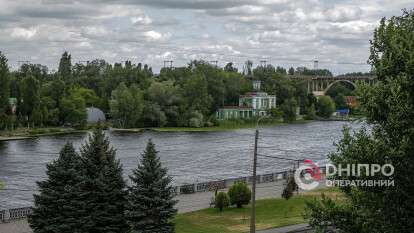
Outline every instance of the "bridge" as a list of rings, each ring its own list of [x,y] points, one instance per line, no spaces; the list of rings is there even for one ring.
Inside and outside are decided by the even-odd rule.
[[[362,82],[366,82],[371,85],[376,81],[376,76],[369,76],[365,75],[361,76],[339,75],[341,76],[293,76],[292,79],[301,80],[307,83],[307,87],[308,93],[312,93],[316,96],[320,96],[325,95],[328,90],[334,85],[338,83],[343,83],[348,85],[355,89],[356,87],[356,82],[360,81]]]

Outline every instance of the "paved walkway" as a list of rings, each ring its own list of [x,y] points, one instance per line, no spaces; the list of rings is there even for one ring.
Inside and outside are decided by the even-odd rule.
[[[257,233],[310,233],[314,232],[309,226],[307,223],[303,223],[303,224],[292,225],[284,227],[270,229],[261,231],[257,231]]]
[[[175,198],[180,201],[177,205],[178,211],[179,213],[183,213],[190,212],[210,207],[210,203],[213,196],[214,196],[214,192],[203,192],[199,193],[189,194],[183,195],[179,195]],[[257,190],[256,199],[275,198],[281,197],[281,194],[285,180],[280,180],[280,181],[269,183],[262,183],[257,185]],[[14,221],[7,223],[0,224],[0,233],[32,233],[28,225],[26,219],[18,221]],[[272,231],[268,232],[262,232],[265,233],[273,233]],[[278,233],[277,230],[275,233]]]

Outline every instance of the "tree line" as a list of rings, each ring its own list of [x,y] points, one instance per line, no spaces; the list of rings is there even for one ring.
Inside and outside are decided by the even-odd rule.
[[[86,122],[86,107],[98,107],[104,111],[116,127],[126,128],[139,127],[160,127],[164,126],[197,127],[217,125],[215,114],[216,110],[225,105],[238,105],[238,96],[252,90],[251,77],[262,80],[262,90],[277,96],[278,109],[272,112],[282,114],[287,121],[292,120],[296,107],[300,107],[301,114],[312,113],[316,103],[316,99],[308,93],[304,82],[289,78],[289,74],[305,74],[332,75],[328,70],[311,70],[299,67],[296,70],[292,68],[287,71],[282,67],[275,67],[271,65],[253,67],[252,61],[247,61],[241,72],[229,62],[223,69],[205,61],[199,60],[191,61],[187,66],[174,68],[162,68],[159,74],[154,74],[151,68],[147,65],[137,64],[127,61],[123,63],[108,64],[106,61],[97,59],[89,62],[72,64],[71,56],[67,51],[62,54],[57,71],[49,71],[47,67],[39,64],[24,64],[15,71],[10,71],[5,55],[0,52],[0,129],[13,128],[17,126],[29,126],[33,127],[69,125],[83,127]],[[9,107],[9,97],[15,98],[16,109],[14,115]]]

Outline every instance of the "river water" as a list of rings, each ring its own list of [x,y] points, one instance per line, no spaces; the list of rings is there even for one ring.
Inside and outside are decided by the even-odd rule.
[[[134,133],[106,132],[113,146],[117,151],[117,156],[123,165],[125,178],[131,174],[131,170],[137,166],[138,158],[144,149],[148,140],[152,139],[156,146],[163,165],[167,167],[176,185],[246,176],[251,174],[254,137],[254,129],[241,129],[232,131],[220,132],[146,132]],[[78,148],[87,138],[87,133],[53,136],[47,136],[36,138],[16,141],[0,142],[0,181],[6,184],[5,189],[0,191],[0,209],[23,207],[30,206],[33,200],[32,195],[37,189],[36,182],[45,178],[46,164],[57,158],[59,150],[67,142],[71,142]],[[295,159],[311,159],[316,162],[324,162],[330,152],[335,151],[334,143],[341,139],[343,126],[347,125],[356,130],[361,127],[364,123],[331,121],[321,122],[316,121],[309,123],[282,125],[260,128],[257,154]],[[258,174],[280,171],[292,167],[293,163],[287,160],[258,156]]]

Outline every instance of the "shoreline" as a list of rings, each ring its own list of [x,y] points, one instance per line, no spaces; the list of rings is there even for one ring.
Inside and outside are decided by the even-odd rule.
[[[248,123],[244,124],[230,126],[223,126],[201,127],[197,128],[193,127],[161,127],[139,128],[124,129],[118,128],[110,128],[109,130],[116,132],[124,132],[137,133],[146,131],[159,132],[212,132],[231,131],[243,129],[252,129],[256,127],[256,123]],[[282,121],[267,123],[262,123],[261,126],[275,126],[280,125],[299,124],[303,124],[313,122],[316,120],[299,120],[290,123],[282,122]]]
[[[257,125],[254,123],[244,123],[246,124],[217,126],[194,128],[196,127],[159,127],[137,128],[124,129],[120,128],[109,127],[108,130],[114,132],[137,133],[141,133],[146,131],[155,132],[217,132],[232,131],[244,129],[254,129]],[[82,130],[60,127],[56,127],[54,128],[37,128],[30,130],[7,132],[3,132],[3,135],[0,134],[0,142],[30,139],[43,136],[63,135],[67,134],[86,133],[91,129],[80,129]],[[268,127],[281,125],[300,124],[304,124],[319,121],[353,121],[358,120],[361,118],[351,119],[339,119],[332,118],[328,119],[304,120],[303,119],[297,120],[293,122],[287,123],[282,121],[263,123],[259,126],[264,127]],[[46,131],[42,132],[36,133],[36,131]]]
[[[7,136],[3,135],[0,135],[0,142],[9,141],[21,140],[37,138],[38,137],[45,136],[62,135],[67,134],[84,133],[88,131],[88,129],[80,130],[75,129],[59,128],[54,128],[50,129],[46,128],[36,128],[32,130],[49,130],[49,132],[43,132],[39,133],[27,131],[21,132],[23,131],[7,132],[6,134]]]

